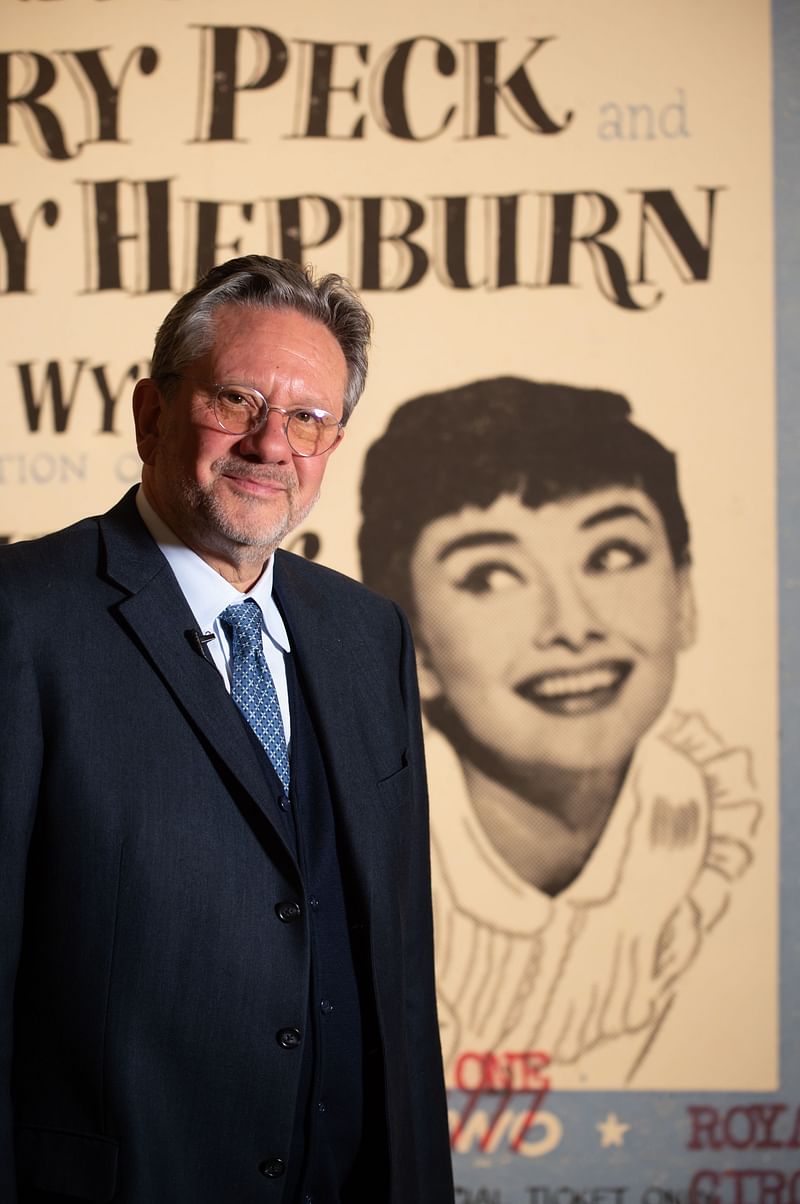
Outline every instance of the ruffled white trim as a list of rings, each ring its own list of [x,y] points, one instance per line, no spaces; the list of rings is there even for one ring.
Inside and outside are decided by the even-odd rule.
[[[756,797],[750,755],[744,748],[728,748],[699,714],[672,714],[659,730],[643,738],[602,837],[579,875],[568,889],[552,899],[518,877],[491,845],[469,804],[455,758],[446,767],[447,783],[432,777],[432,831],[438,988],[443,1042],[449,1072],[459,1053],[499,1049],[546,1050],[556,1065],[573,1064],[604,1043],[636,1033],[636,1050],[646,1044],[671,1000],[677,982],[727,908],[732,884],[750,865],[761,805]]]

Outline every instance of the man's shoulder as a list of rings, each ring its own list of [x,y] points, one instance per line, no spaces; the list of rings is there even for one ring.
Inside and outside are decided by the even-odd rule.
[[[135,514],[135,507],[130,494],[126,496],[106,513],[85,517],[63,528],[36,538],[0,546],[0,580],[8,583],[26,580],[39,589],[43,584],[94,574],[99,568],[99,551],[103,524],[109,522],[111,526],[130,524],[131,514]]]
[[[275,580],[278,587],[291,588],[298,585],[309,589],[324,597],[345,597],[362,605],[396,612],[397,607],[390,599],[375,592],[360,582],[338,570],[279,548],[275,554]]]
[[[370,628],[378,634],[397,634],[406,624],[405,616],[395,602],[339,571],[278,548],[275,554],[275,568],[274,583],[279,600],[293,610],[293,603],[300,599],[311,609],[327,616],[345,617],[350,626]]]
[[[17,572],[33,572],[38,566],[47,567],[52,572],[61,567],[67,568],[83,558],[81,552],[96,547],[99,522],[97,515],[80,520],[64,528],[38,537],[9,544],[0,547],[0,576]]]

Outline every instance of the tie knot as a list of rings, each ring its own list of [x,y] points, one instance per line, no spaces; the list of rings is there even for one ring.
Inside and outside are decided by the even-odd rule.
[[[235,603],[228,606],[219,616],[221,622],[232,636],[234,632],[247,646],[261,646],[261,635],[262,613],[259,605],[254,599],[249,598],[240,603]]]

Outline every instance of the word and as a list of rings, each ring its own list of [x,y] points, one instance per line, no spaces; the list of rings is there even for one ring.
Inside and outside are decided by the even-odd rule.
[[[686,91],[678,87],[676,100],[660,106],[645,102],[629,103],[625,104],[611,101],[601,105],[599,110],[600,118],[596,135],[602,140],[651,141],[659,139],[689,138]]]

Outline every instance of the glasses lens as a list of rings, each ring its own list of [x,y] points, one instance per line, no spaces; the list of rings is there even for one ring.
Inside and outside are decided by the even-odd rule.
[[[339,430],[339,422],[328,412],[318,409],[305,409],[291,412],[288,417],[287,426],[287,437],[292,448],[298,455],[311,456],[320,454],[330,448],[336,440]]]
[[[222,428],[230,433],[242,434],[259,425],[265,406],[263,398],[253,390],[238,386],[226,386],[218,391],[214,404],[214,408],[217,420]]]

